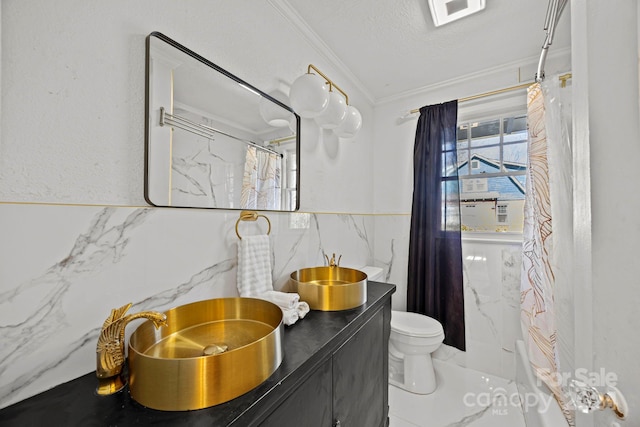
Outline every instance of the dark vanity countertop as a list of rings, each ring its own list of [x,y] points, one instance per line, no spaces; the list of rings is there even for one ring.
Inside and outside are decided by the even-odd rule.
[[[294,325],[285,327],[284,342],[284,358],[279,368],[262,384],[236,399],[210,408],[184,412],[165,412],[145,408],[132,399],[127,388],[111,396],[96,396],[95,389],[97,382],[95,371],[0,410],[0,426],[32,426],[47,425],[70,426],[122,426],[145,425],[216,426],[246,426],[276,406],[324,360],[339,347],[341,343],[382,306],[395,290],[395,286],[376,282],[367,282],[367,302],[362,306],[349,310],[334,312],[311,311]]]

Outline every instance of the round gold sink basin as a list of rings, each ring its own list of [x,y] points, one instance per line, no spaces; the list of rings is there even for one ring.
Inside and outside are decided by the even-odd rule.
[[[148,321],[140,325],[133,333],[129,341],[129,387],[132,398],[142,405],[154,409],[169,411],[180,411],[200,409],[216,405],[233,399],[251,390],[267,379],[279,366],[283,357],[283,339],[284,329],[281,309],[276,305],[264,300],[248,298],[221,298],[201,301],[177,307],[166,312],[168,326],[156,330],[152,322]]]
[[[326,266],[301,269],[292,273],[290,277],[296,288],[301,301],[306,301],[312,310],[333,311],[344,310],[360,306],[366,302],[367,294],[367,275],[363,272],[358,270],[336,266]]]

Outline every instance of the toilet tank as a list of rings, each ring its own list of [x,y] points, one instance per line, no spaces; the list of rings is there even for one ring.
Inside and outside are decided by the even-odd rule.
[[[359,269],[364,272],[367,276],[367,279],[371,281],[383,281],[384,277],[384,272],[382,268],[373,266],[365,266]]]

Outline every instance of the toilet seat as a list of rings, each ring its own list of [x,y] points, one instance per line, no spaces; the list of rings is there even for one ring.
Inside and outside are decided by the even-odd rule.
[[[427,338],[430,337],[436,337],[444,334],[443,328],[440,322],[427,316],[416,313],[410,312],[392,311],[391,322],[391,330],[396,333],[410,336]]]

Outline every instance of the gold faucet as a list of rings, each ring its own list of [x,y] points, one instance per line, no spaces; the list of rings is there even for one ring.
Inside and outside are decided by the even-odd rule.
[[[141,318],[146,318],[152,321],[157,329],[167,325],[166,320],[166,315],[162,313],[151,311],[141,312],[124,316],[132,304],[130,303],[117,309],[112,309],[111,313],[104,323],[99,337],[96,349],[96,359],[97,365],[96,372],[99,382],[98,386],[96,390],[99,395],[110,395],[122,389],[126,385],[126,380],[123,376],[122,371],[125,359],[125,327],[130,321]]]
[[[342,255],[340,255],[337,262],[336,261],[335,257],[336,255],[334,252],[331,259],[329,259],[328,255],[324,254],[324,256],[327,261],[329,267],[334,267],[339,266]]]

